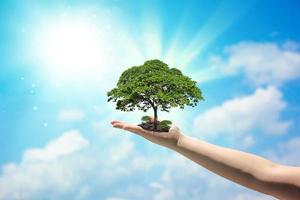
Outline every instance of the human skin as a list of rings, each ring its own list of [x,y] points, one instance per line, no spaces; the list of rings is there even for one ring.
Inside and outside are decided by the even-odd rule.
[[[227,179],[246,187],[265,194],[270,195],[281,200],[300,200],[300,167],[295,167],[278,164],[256,155],[219,146],[208,143],[201,140],[184,135],[177,126],[173,125],[168,132],[157,132],[145,130],[139,126],[130,124],[117,120],[113,120],[111,123],[113,127],[125,130],[140,136],[156,144],[166,147],[175,151],[205,168]]]

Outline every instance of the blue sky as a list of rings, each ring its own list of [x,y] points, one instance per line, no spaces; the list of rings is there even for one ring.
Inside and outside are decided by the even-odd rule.
[[[58,1],[1,1],[0,6],[0,165],[0,199],[193,199],[270,199],[238,186],[212,174],[172,152],[149,143],[137,137],[112,128],[109,123],[114,118],[137,124],[144,113],[140,111],[126,113],[115,110],[115,105],[107,102],[106,92],[115,85],[122,71],[133,65],[138,65],[149,59],[160,59],[196,80],[206,99],[196,107],[182,110],[175,108],[169,113],[158,113],[161,118],[169,118],[178,125],[185,134],[203,139],[216,144],[255,153],[281,163],[299,165],[300,125],[300,5],[298,1],[273,1],[269,0],[236,2],[232,0],[194,1]]]

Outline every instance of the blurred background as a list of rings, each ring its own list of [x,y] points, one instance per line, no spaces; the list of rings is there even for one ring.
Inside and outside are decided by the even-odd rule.
[[[0,188],[0,200],[28,199],[32,200],[83,199],[123,200],[128,199],[155,199],[159,200],[176,199],[243,200],[254,199],[265,200],[271,198],[243,188],[211,173],[171,151],[155,145],[128,133],[111,127],[110,120],[117,119],[137,124],[145,113],[141,111],[123,112],[115,109],[115,104],[107,101],[106,93],[115,86],[121,73],[129,67],[142,64],[148,59],[160,59],[171,67],[175,67],[197,82],[205,99],[196,107],[174,108],[168,113],[158,112],[159,119],[170,119],[179,126],[184,134],[203,139],[212,143],[257,154],[283,164],[300,165],[300,29],[300,5],[299,1],[261,0],[236,1],[232,0],[188,1],[172,0],[140,0],[63,1],[5,0],[0,2]],[[152,109],[145,114],[152,115]]]

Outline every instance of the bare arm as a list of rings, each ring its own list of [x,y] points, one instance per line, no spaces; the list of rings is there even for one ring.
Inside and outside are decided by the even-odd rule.
[[[275,197],[280,199],[293,200],[300,199],[300,168],[284,166],[276,164],[259,156],[214,145],[186,136],[181,136],[178,141],[178,145],[173,149],[211,171],[232,181],[249,188]]]
[[[121,128],[139,135],[155,143],[166,147],[172,149],[190,159],[209,170],[219,175],[239,184],[249,188],[275,197],[282,200],[300,200],[300,168],[280,165],[272,162],[261,157],[251,154],[218,146],[190,137],[183,135],[176,126],[172,126],[169,132],[160,133],[151,131],[147,131],[138,126],[118,121],[112,121],[112,125],[117,128]]]

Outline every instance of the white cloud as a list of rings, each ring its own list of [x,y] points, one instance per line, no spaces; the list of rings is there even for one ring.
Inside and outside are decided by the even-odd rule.
[[[111,150],[110,154],[112,155],[111,158],[111,162],[116,163],[118,163],[124,160],[129,158],[128,156],[133,152],[134,148],[134,143],[127,137],[120,141],[119,144],[114,147],[116,148],[111,149]]]
[[[211,56],[207,62],[208,67],[200,70],[192,75],[192,77],[200,82],[203,82],[234,75],[240,74],[244,74],[249,82],[254,85],[279,85],[286,81],[293,80],[300,78],[300,60],[299,43],[292,41],[287,41],[281,45],[276,43],[268,42],[246,42],[244,41],[224,48],[225,56]]]
[[[300,137],[296,137],[288,140],[289,141],[279,143],[279,145],[272,150],[267,151],[265,154],[268,158],[274,161],[285,164],[290,165],[300,166],[300,156],[299,152],[300,148]]]
[[[115,194],[114,190],[119,187],[118,182],[130,181],[133,175],[145,173],[155,161],[149,160],[142,156],[142,152],[134,151],[135,144],[128,135],[119,135],[111,138],[107,141],[107,146],[103,142],[100,146],[90,144],[90,142],[80,135],[79,131],[73,130],[64,133],[59,137],[50,141],[43,148],[34,148],[24,151],[21,161],[18,163],[7,163],[2,166],[2,170],[0,176],[0,200],[13,199],[21,198],[25,200],[52,199],[94,199],[94,195],[104,197],[99,199],[105,199],[109,197],[119,197],[124,200],[123,195]],[[101,188],[110,187],[115,188],[104,192]],[[102,141],[106,140],[105,136]]]
[[[79,121],[83,119],[85,115],[84,114],[81,110],[77,109],[64,109],[60,110],[60,111],[58,115],[58,120],[63,121],[71,122],[72,121]]]
[[[291,122],[287,121],[280,121],[280,115],[286,106],[286,104],[282,98],[282,94],[275,87],[271,86],[270,87],[257,89],[254,94],[247,96],[239,97],[225,101],[222,105],[214,107],[199,115],[194,122],[195,133],[206,136],[214,136],[218,134],[231,134],[231,136],[246,134],[253,130],[258,129],[267,134],[275,135],[284,134],[289,127]]]
[[[228,59],[225,64],[227,72],[232,73],[244,72],[246,76],[249,80],[257,85],[266,84],[279,84],[285,81],[292,80],[300,77],[300,52],[295,51],[296,45],[290,41],[282,45],[281,46],[275,43],[242,42],[228,47],[225,50],[229,55]]]
[[[255,140],[253,136],[251,135],[246,135],[245,137],[241,138],[241,139],[238,145],[236,146],[241,149],[246,149],[253,146],[255,144]]]
[[[150,188],[151,187],[155,189],[155,194],[153,198],[155,200],[163,200],[174,199],[174,191],[171,189],[167,187],[162,184],[153,182],[153,183],[150,184]]]
[[[12,199],[16,198],[31,199],[40,199],[41,195],[47,194],[49,198],[56,199],[56,195],[67,193],[71,191],[74,187],[78,185],[81,179],[80,175],[73,171],[74,166],[79,167],[77,161],[75,162],[71,160],[65,159],[65,157],[71,158],[74,153],[79,151],[88,146],[88,141],[81,137],[78,131],[71,131],[63,134],[55,140],[53,140],[43,148],[39,149],[30,149],[25,152],[21,161],[20,164],[11,163],[3,166],[2,172],[0,178],[0,199]]]
[[[38,148],[25,151],[25,152],[23,156],[23,160],[26,162],[35,161],[48,161],[56,159],[60,157],[60,156],[69,155],[80,150],[88,145],[89,143],[88,141],[81,137],[80,133],[76,130],[72,130],[72,131],[65,132],[63,135],[56,139],[51,141],[42,149],[38,149]]]
[[[283,43],[282,47],[287,50],[294,51],[299,50],[300,46],[300,43],[297,42],[292,40],[290,40],[286,41],[285,43]]]

